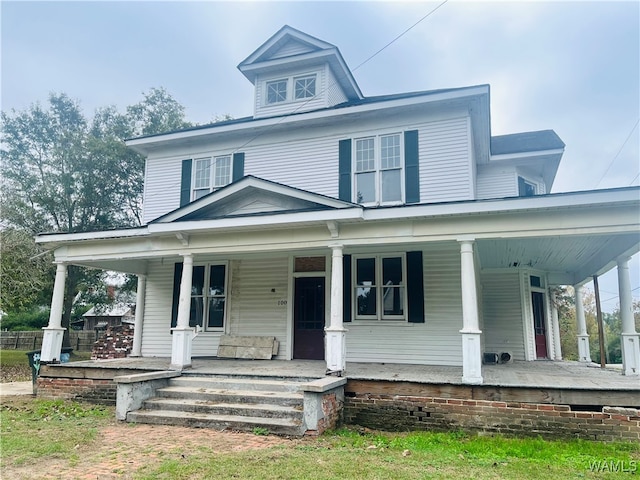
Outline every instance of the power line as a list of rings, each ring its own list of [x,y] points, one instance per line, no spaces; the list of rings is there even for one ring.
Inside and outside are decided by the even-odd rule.
[[[640,118],[638,118],[635,123],[633,127],[629,133],[627,137],[618,151],[609,164],[607,168],[599,180],[595,187],[596,188],[598,187],[622,151],[631,137],[633,133],[637,127],[640,121]]]
[[[444,1],[431,10],[425,15],[390,41],[377,51],[351,70],[352,72],[364,65],[398,40],[448,2],[448,0],[444,0]],[[266,134],[267,132],[281,123],[290,116],[296,113],[314,99],[312,98],[299,105],[296,109],[289,113],[282,116],[276,123],[271,125],[264,131],[255,135],[244,143],[231,151],[231,152],[220,156],[228,156],[236,153],[250,144],[258,138]],[[155,194],[151,194],[145,198],[147,199],[152,198],[156,196],[165,194],[166,189],[163,189],[163,192],[159,192]],[[331,85],[326,86],[320,93],[323,93],[334,86],[338,81],[334,81]],[[171,188],[180,185],[180,181],[178,181],[169,188]],[[212,159],[209,167],[213,166],[213,156]]]

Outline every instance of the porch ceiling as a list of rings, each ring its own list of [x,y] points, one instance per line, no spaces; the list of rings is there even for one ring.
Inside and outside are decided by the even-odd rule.
[[[611,269],[618,258],[632,255],[640,250],[640,235],[636,233],[614,235],[562,236],[514,239],[485,239],[477,241],[477,247],[480,264],[482,269],[513,268],[529,268],[551,273],[549,283],[575,285],[594,275],[599,275]]]

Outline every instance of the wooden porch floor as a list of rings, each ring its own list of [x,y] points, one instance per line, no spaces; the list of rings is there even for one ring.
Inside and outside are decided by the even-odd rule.
[[[601,369],[599,365],[565,361],[538,361],[532,362],[516,361],[508,364],[483,366],[482,372],[484,380],[483,386],[515,388],[537,388],[571,390],[614,391],[640,392],[640,376],[622,376],[621,369],[613,367]],[[243,360],[210,358],[212,359],[194,359],[192,368],[184,373],[298,377],[320,378],[325,376],[325,365],[324,361],[300,360]],[[345,376],[350,380],[360,380],[417,383],[421,384],[462,385],[462,367],[397,364],[363,363],[348,363]],[[76,362],[52,366],[50,375],[54,375],[56,368],[126,369],[148,371],[169,370],[170,358],[145,357],[110,360]]]

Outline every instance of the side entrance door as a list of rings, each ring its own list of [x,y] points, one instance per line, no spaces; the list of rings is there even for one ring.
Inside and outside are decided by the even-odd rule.
[[[324,360],[325,298],[325,277],[300,277],[295,279],[294,292],[294,347],[293,358],[298,359],[309,359]]]
[[[544,299],[544,295],[542,292],[531,292],[532,307],[533,313],[536,356],[537,359],[543,359],[548,358],[547,342],[546,337]]]

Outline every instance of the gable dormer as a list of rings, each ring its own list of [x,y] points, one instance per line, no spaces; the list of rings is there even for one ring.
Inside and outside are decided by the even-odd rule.
[[[288,26],[284,26],[260,47],[239,64],[238,68],[254,86],[254,118],[302,112],[325,108],[349,101],[363,98],[359,88],[337,47]]]

